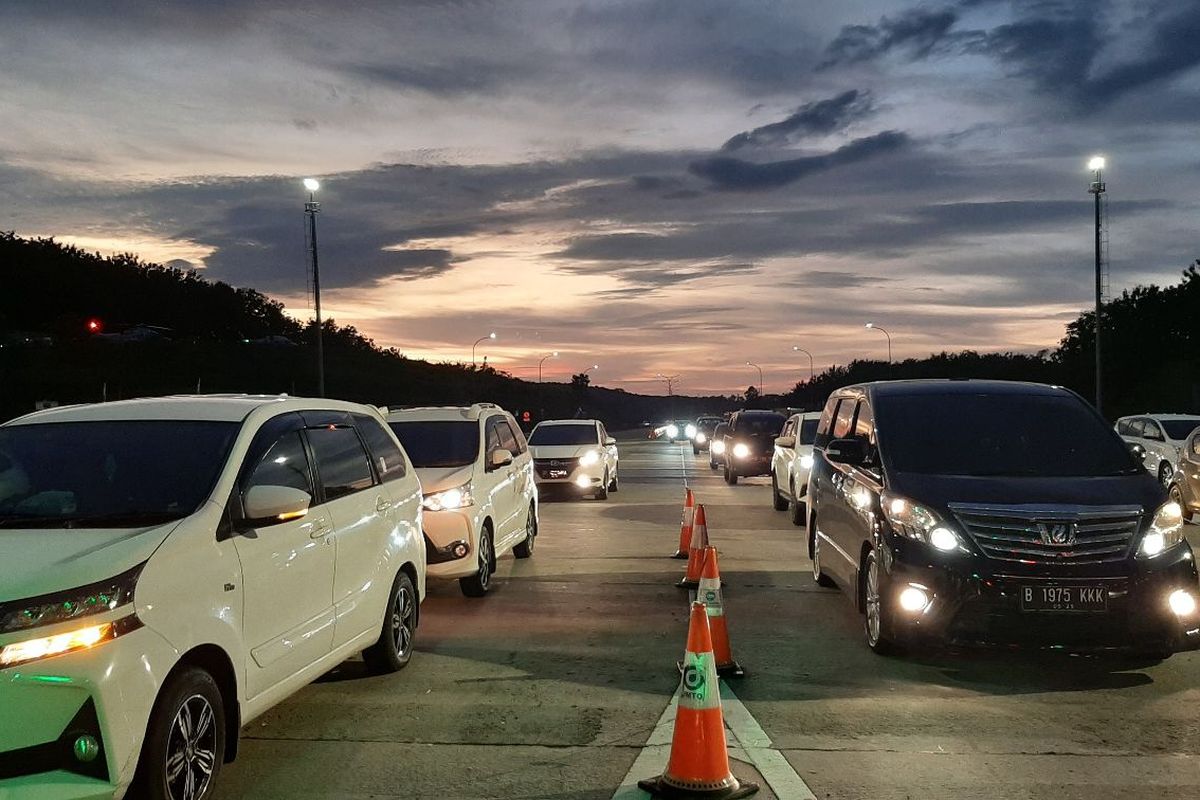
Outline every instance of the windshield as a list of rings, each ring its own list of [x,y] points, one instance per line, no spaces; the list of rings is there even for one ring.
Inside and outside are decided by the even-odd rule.
[[[466,466],[475,462],[479,448],[479,426],[475,421],[424,421],[390,422],[390,426],[403,446],[414,466],[418,468],[445,468]]]
[[[529,441],[530,445],[537,446],[558,446],[598,444],[598,436],[594,425],[539,425],[533,432]]]
[[[899,472],[971,476],[1091,477],[1136,474],[1139,469],[1121,439],[1075,397],[1018,394],[976,395],[957,394],[923,395],[885,397],[877,407],[878,433],[884,462]]]
[[[705,417],[697,419],[696,425],[697,429],[711,432],[722,420],[721,418]]]
[[[1186,438],[1198,427],[1200,427],[1200,419],[1188,419],[1184,420],[1176,419],[1174,420],[1159,420],[1159,423],[1163,428],[1167,437],[1174,440],[1181,440]]]
[[[767,434],[778,434],[786,421],[782,416],[773,414],[755,414],[741,416],[736,423],[737,433],[746,435]]]
[[[817,429],[819,422],[819,418],[806,419],[801,421],[799,437],[799,444],[804,445],[811,445],[814,443]]]
[[[192,515],[209,496],[241,426],[239,422],[144,420],[127,420],[13,425],[0,428],[0,527],[87,528],[137,527],[164,523]]]

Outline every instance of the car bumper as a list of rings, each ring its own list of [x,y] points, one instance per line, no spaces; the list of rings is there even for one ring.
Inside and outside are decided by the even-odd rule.
[[[1181,619],[1172,612],[1166,600],[1172,591],[1184,589],[1200,600],[1200,583],[1191,550],[1186,544],[1152,561],[1137,560],[1113,564],[1107,575],[1094,577],[1010,574],[974,556],[958,564],[937,564],[926,547],[905,542],[888,565],[888,591],[894,592],[890,625],[892,637],[902,643],[921,643],[1044,648],[1077,651],[1130,650],[1152,652],[1175,652],[1200,649],[1200,611]],[[1107,611],[1023,611],[1020,604],[1023,587],[1102,587],[1107,593]],[[898,593],[911,584],[925,589],[932,600],[923,611],[907,612],[899,608]]]
[[[732,469],[739,477],[753,477],[765,475],[769,475],[771,471],[772,459],[770,454],[760,456],[752,454],[744,458],[733,457],[728,460]]]
[[[151,711],[161,682],[178,658],[178,654],[156,631],[143,627],[92,648],[0,670],[0,798],[8,800],[64,800],[122,797],[133,777]],[[100,754],[91,762],[80,761],[73,755],[72,744],[81,734],[93,736],[100,744]]]
[[[565,474],[552,477],[535,472],[535,482],[539,489],[560,490],[573,490],[585,493],[593,492],[601,488],[603,483],[606,469],[606,464],[602,461],[595,464],[585,466],[577,466],[569,470],[562,470]]]
[[[475,557],[477,524],[473,506],[462,510],[423,511],[423,526],[426,550],[427,576],[445,579],[465,577],[475,574],[477,567]],[[465,551],[461,556],[456,554],[465,546]]]

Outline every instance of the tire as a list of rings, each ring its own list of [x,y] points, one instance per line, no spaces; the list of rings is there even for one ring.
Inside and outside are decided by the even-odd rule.
[[[891,611],[886,584],[876,550],[871,549],[864,560],[862,572],[862,584],[864,616],[864,632],[868,647],[878,655],[891,655],[897,652],[898,648],[890,637],[889,622]]]
[[[710,458],[709,464],[710,470],[714,471],[718,470],[719,466],[716,461],[715,461]]]
[[[729,485],[736,485],[738,482],[738,476],[734,470],[730,466],[727,461],[724,468],[724,480]]]
[[[777,478],[774,472],[772,472],[772,505],[774,510],[779,511],[787,510],[789,504],[787,500],[779,493],[777,482]]]
[[[609,491],[614,493],[619,491],[619,476],[615,471],[614,473],[608,487]]]
[[[133,783],[128,796],[149,800],[202,800],[212,796],[225,756],[226,721],[223,698],[213,676],[198,667],[188,666],[172,676],[160,692],[152,711]],[[185,791],[190,780],[191,792]]]
[[[609,483],[610,479],[607,470],[606,470],[599,489],[595,492],[595,499],[599,501],[605,501],[608,499],[609,489]]]
[[[1169,496],[1171,500],[1179,504],[1183,512],[1183,519],[1188,522],[1192,521],[1193,515],[1182,497],[1182,491],[1178,483],[1172,482],[1169,491]]]
[[[513,547],[514,556],[518,559],[526,559],[532,556],[535,546],[536,539],[538,532],[538,520],[535,506],[531,504],[527,514],[526,535],[525,539]]]
[[[807,504],[803,501],[799,500],[794,485],[792,488],[792,499],[789,504],[789,514],[791,523],[796,526],[804,525],[807,508]]]
[[[405,571],[400,571],[395,578],[382,624],[379,640],[363,652],[363,659],[370,673],[377,675],[394,673],[404,668],[411,661],[418,620],[418,600],[416,591],[411,579]]]
[[[815,529],[811,536],[811,549],[812,573],[814,582],[819,586],[829,588],[835,587],[836,583],[827,575],[822,571],[820,557],[819,545],[820,539],[816,536]]]
[[[1170,463],[1162,462],[1159,468],[1158,475],[1159,482],[1165,487],[1170,486],[1174,475],[1174,470]]]
[[[490,528],[486,527],[482,530],[479,540],[477,572],[473,575],[459,579],[461,592],[468,597],[483,597],[490,591],[492,572],[494,568],[494,548],[493,535]]]
[[[694,445],[693,446],[693,454],[694,456],[698,456],[701,452],[699,448]]]

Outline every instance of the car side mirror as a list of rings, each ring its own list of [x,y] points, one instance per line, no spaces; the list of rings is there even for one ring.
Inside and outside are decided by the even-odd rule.
[[[605,446],[613,446],[617,444],[617,440],[611,436],[607,436],[604,442]]]
[[[514,457],[510,450],[504,449],[497,449],[491,453],[488,465],[489,470],[495,470],[509,465],[513,463]]]
[[[867,460],[867,448],[866,443],[858,439],[834,439],[825,446],[825,457],[833,463],[844,464],[851,466],[862,466]]]
[[[291,487],[276,485],[260,485],[250,488],[246,493],[243,500],[244,511],[247,523],[257,526],[271,525],[303,517],[308,513],[312,499],[310,494],[302,490]]]
[[[1148,453],[1145,447],[1138,443],[1129,442],[1127,446],[1131,454],[1137,459],[1140,464],[1144,464],[1145,459]]]
[[[791,435],[786,436],[780,436],[775,439],[775,445],[781,448],[794,448],[796,444],[796,437]]]

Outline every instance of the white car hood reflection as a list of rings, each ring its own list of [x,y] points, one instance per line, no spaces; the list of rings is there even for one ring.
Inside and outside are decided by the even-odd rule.
[[[471,465],[457,467],[431,467],[417,468],[416,471],[421,484],[422,492],[427,495],[462,486],[471,479],[472,475]]]

